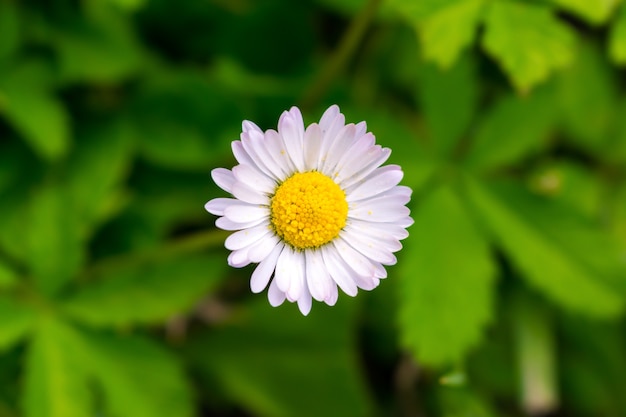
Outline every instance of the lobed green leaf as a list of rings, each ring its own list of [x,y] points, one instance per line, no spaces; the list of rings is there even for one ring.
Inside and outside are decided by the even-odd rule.
[[[113,417],[131,416],[136,417],[193,417],[192,395],[189,384],[177,357],[148,338],[137,336],[119,336],[89,332],[84,334],[85,353],[90,358],[86,367],[104,396],[104,403],[101,407],[105,415]]]
[[[527,96],[521,97],[514,95],[507,95],[500,99],[490,107],[478,121],[465,162],[467,166],[480,171],[492,169],[519,162],[527,156],[545,149],[557,124],[557,115],[554,100],[549,92],[538,90]]]
[[[574,56],[575,37],[573,31],[554,16],[550,8],[537,4],[508,0],[490,2],[485,19],[486,28],[482,43],[486,51],[496,59],[515,87],[522,92],[526,92],[538,84],[545,81],[554,71],[568,67]]]
[[[546,212],[548,205],[511,184],[507,193],[503,194],[501,189],[496,190],[485,184],[472,180],[467,180],[467,190],[471,203],[496,241],[506,253],[522,276],[534,287],[563,308],[596,317],[613,317],[623,312],[624,302],[623,297],[611,288],[609,284],[614,279],[607,275],[604,265],[599,271],[591,259],[582,260],[583,253],[582,247],[590,248],[591,244],[582,240],[575,242],[566,242],[572,236],[567,233],[587,235],[585,229],[569,229],[557,238],[552,232],[557,227],[546,229],[547,222],[546,215],[557,226],[562,215],[564,219],[571,218],[566,210],[556,207]],[[577,250],[573,251],[572,245],[576,245]]]
[[[0,298],[0,352],[8,349],[28,335],[33,330],[36,316],[33,310],[24,305],[19,303],[5,295]]]
[[[417,97],[420,102],[432,143],[438,154],[445,156],[449,156],[471,123],[477,109],[479,94],[476,73],[476,63],[466,55],[455,66],[444,71],[431,65],[424,66],[420,72],[419,82],[417,86]]]
[[[369,415],[371,402],[363,385],[354,350],[353,315],[344,300],[340,300],[332,309],[318,304],[308,317],[303,317],[287,306],[275,309],[262,300],[251,305],[231,322],[196,339],[192,344],[190,353],[193,361],[208,381],[216,381],[219,391],[254,414],[282,417],[297,415],[304,417],[322,416],[339,417]],[[319,401],[324,398],[332,398],[332,401]]]
[[[221,258],[205,254],[169,260],[159,260],[155,262],[126,267],[108,272],[109,276],[87,285],[64,301],[62,305],[63,309],[74,318],[92,326],[111,327],[159,323],[168,319],[177,314],[185,313],[190,309],[216,285],[224,275],[225,263]]]
[[[78,219],[74,216],[72,201],[66,188],[56,184],[50,184],[37,189],[29,202],[26,225],[24,227],[27,245],[27,262],[38,288],[45,294],[51,295],[56,293],[77,274],[83,264],[85,256],[85,248],[80,237]]]
[[[41,319],[38,323],[27,353],[25,364],[25,382],[22,400],[22,407],[26,417],[92,417],[93,397],[88,389],[87,378],[84,367],[85,356],[85,349],[80,333],[66,323],[50,317]]]
[[[478,25],[482,17],[486,0],[441,0],[419,1],[412,2],[396,0],[390,4],[414,26],[420,39],[424,56],[428,60],[436,63],[442,68],[449,68],[456,62],[464,49],[471,45],[475,38]]]
[[[433,366],[452,364],[460,360],[480,341],[485,326],[492,318],[494,282],[496,270],[493,263],[488,242],[477,228],[456,193],[447,186],[442,186],[423,199],[414,213],[414,223],[412,230],[419,231],[407,239],[400,265],[401,279],[399,286],[399,320],[402,342],[416,357],[419,362]]]

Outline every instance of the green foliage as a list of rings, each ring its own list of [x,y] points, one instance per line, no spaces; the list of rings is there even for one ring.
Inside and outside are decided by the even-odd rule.
[[[27,261],[34,278],[41,291],[47,294],[55,293],[69,280],[76,274],[80,267],[84,256],[84,249],[80,238],[75,216],[72,213],[72,203],[65,188],[55,185],[46,186],[34,191],[34,196],[29,202],[29,211],[25,217],[26,226],[25,237],[27,244]]]
[[[224,327],[204,335],[191,349],[198,365],[214,378],[221,390],[250,410],[256,410],[263,415],[282,416],[300,415],[305,416],[353,416],[368,415],[371,407],[365,388],[360,381],[361,375],[351,354],[354,344],[354,312],[345,305],[334,308],[321,308],[311,320],[297,315],[294,308],[287,311],[268,311],[264,301],[252,305]],[[340,402],[319,401],[320,398],[332,398],[336,396],[342,398]]]
[[[130,337],[120,337],[107,334],[88,333],[85,337],[85,353],[89,354],[89,361],[85,366],[95,380],[106,401],[104,408],[106,415],[119,416],[131,415],[140,417],[161,416],[178,416],[185,417],[193,415],[190,387],[183,373],[183,369],[175,356],[147,338],[138,336]]]
[[[566,26],[558,21],[547,7],[512,1],[493,2],[485,18],[486,30],[483,42],[484,47],[500,64],[509,75],[513,84],[521,91],[526,91],[536,84],[546,80],[552,71],[568,66],[573,56],[574,38],[572,31]]]
[[[86,352],[76,331],[69,326],[52,318],[46,318],[38,323],[36,331],[30,344],[26,361],[27,367],[23,401],[23,408],[26,416],[31,417],[40,416],[59,417],[63,416],[76,417],[85,417],[90,415],[90,397],[86,381],[87,376],[82,366]]]
[[[4,324],[0,330],[0,351],[5,351],[21,339],[31,330],[35,315],[33,311],[22,305],[8,298],[2,297],[0,300],[0,316]]]
[[[204,256],[202,257],[188,257],[118,270],[115,277],[101,280],[78,291],[63,303],[64,310],[76,319],[95,326],[117,327],[138,324],[160,323],[180,311],[185,311],[193,307],[201,297],[216,285],[224,266],[221,258]],[[206,271],[212,271],[212,275],[207,278]]]
[[[599,316],[614,316],[623,310],[623,299],[603,283],[599,278],[598,271],[590,271],[584,256],[593,256],[587,252],[572,251],[571,245],[588,243],[584,240],[569,240],[571,230],[557,225],[571,214],[560,207],[551,204],[512,186],[493,189],[478,182],[472,181],[468,183],[468,193],[471,201],[494,237],[502,246],[525,278],[533,285],[564,307]],[[560,239],[556,239],[551,233],[566,234]],[[566,225],[572,227],[580,226],[575,223]],[[554,230],[546,229],[546,225]]]
[[[467,58],[457,63],[452,69],[442,70],[430,65],[424,67],[420,76],[420,81],[417,86],[417,95],[423,110],[425,119],[429,126],[433,146],[443,155],[449,155],[467,129],[473,118],[478,99],[478,94],[475,65],[471,59]],[[450,97],[454,97],[455,105],[450,107]]]
[[[196,0],[182,2],[133,0],[43,2],[35,0],[0,0],[0,417],[33,417],[352,416],[396,415],[409,416],[626,415],[626,342],[623,335],[626,286],[626,93],[622,68],[626,61],[626,3],[618,0],[317,0],[313,2]],[[335,307],[315,303],[309,317],[302,317],[294,305],[271,308],[263,295],[249,294],[251,268],[228,268],[223,233],[202,207],[209,199],[225,195],[210,180],[210,170],[234,165],[230,142],[239,138],[242,120],[252,120],[264,129],[275,128],[280,112],[298,104],[308,125],[332,103],[339,104],[348,121],[365,121],[380,145],[393,149],[389,162],[403,166],[403,184],[413,188],[411,207],[415,223],[387,277],[371,294],[361,290],[355,299],[341,294]]]
[[[407,258],[402,265],[401,298],[399,317],[404,344],[414,352],[421,362],[431,365],[442,365],[456,362],[472,347],[478,343],[484,328],[492,317],[495,267],[490,255],[488,242],[472,221],[456,193],[447,187],[442,187],[428,195],[420,204],[414,214],[415,223],[412,227],[420,233],[409,239],[404,250]]]
[[[0,112],[43,158],[54,160],[62,157],[67,151],[71,139],[69,121],[69,117],[63,103],[54,96],[48,85],[50,78],[49,70],[39,62],[16,63],[12,67],[0,69]]]

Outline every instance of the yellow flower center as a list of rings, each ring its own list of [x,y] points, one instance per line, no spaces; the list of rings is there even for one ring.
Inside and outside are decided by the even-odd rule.
[[[341,229],[345,226],[348,210],[348,205],[344,191],[330,178],[316,171],[297,173],[286,180],[278,187],[271,201],[271,222],[278,236],[295,248],[302,249],[318,247],[327,243],[337,237]]]

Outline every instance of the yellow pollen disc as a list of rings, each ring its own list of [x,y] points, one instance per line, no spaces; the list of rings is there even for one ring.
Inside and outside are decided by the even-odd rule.
[[[348,210],[348,205],[345,194],[341,188],[332,180],[323,174],[316,171],[297,173],[286,180],[278,187],[271,201],[271,222],[278,236],[295,248],[303,249],[317,247],[325,244],[337,237],[341,229],[345,226]]]

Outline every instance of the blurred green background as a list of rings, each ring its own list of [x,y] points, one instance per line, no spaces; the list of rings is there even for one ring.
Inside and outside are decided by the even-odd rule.
[[[459,416],[626,416],[626,182],[626,5],[619,0],[75,0],[0,0],[0,417],[124,417],[259,416],[276,417]],[[307,318],[292,303],[271,309],[264,295],[251,295],[248,282],[253,267],[237,270],[226,266],[225,233],[214,228],[214,218],[203,210],[205,201],[225,194],[210,181],[210,169],[235,165],[229,142],[238,139],[242,119],[252,120],[264,129],[275,128],[280,113],[293,105],[301,106],[307,123],[317,121],[326,107],[337,102],[351,123],[365,120],[379,143],[394,150],[390,162],[401,164],[413,193],[411,208],[415,221],[398,261],[378,289],[351,298],[342,294],[335,308],[316,303]]]

